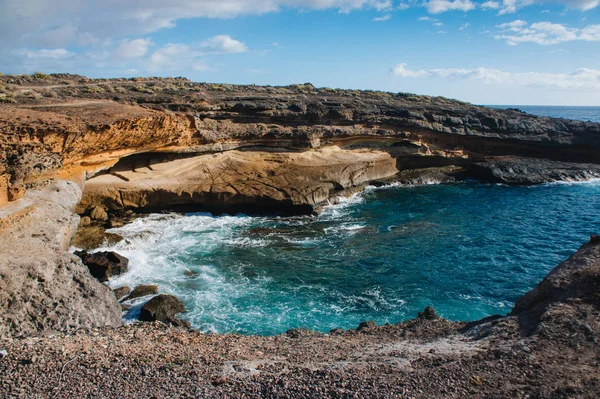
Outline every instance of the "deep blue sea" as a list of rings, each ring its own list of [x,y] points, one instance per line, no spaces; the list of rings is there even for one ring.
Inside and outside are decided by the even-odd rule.
[[[124,241],[105,249],[117,251],[130,259],[130,272],[111,280],[111,287],[152,283],[160,285],[160,292],[174,294],[183,300],[188,310],[184,317],[204,332],[256,334],[277,334],[292,328],[303,327],[326,332],[333,328],[354,328],[363,320],[394,323],[412,318],[427,306],[434,306],[442,316],[452,320],[474,320],[490,315],[508,313],[518,297],[533,287],[555,266],[574,252],[594,233],[600,233],[600,181],[582,183],[557,183],[531,187],[518,187],[473,183],[445,185],[374,187],[339,204],[330,206],[315,217],[268,217],[156,214],[145,216],[122,228],[110,230],[125,237]],[[581,119],[598,119],[598,110],[571,109],[567,112],[558,112],[555,107],[517,107],[528,112],[573,118],[584,115]],[[138,305],[125,318],[134,318]]]
[[[517,108],[530,114],[544,116],[559,118],[596,122],[600,123],[600,107],[596,106],[537,106],[515,105],[492,105],[489,107],[502,109],[513,108]]]

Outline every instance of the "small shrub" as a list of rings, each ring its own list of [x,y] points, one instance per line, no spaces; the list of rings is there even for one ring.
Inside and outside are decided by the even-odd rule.
[[[89,87],[85,87],[83,90],[84,93],[102,93],[105,91],[102,87],[96,86],[94,87],[93,85],[92,87],[88,86]]]
[[[10,104],[18,102],[14,99],[15,98],[4,96],[0,96],[0,103],[6,103]]]
[[[49,79],[51,78],[50,75],[40,72],[35,72],[30,76],[36,79]]]

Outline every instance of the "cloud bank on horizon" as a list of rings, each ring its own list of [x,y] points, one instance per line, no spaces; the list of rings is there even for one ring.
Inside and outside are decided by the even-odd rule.
[[[506,87],[516,88],[516,97],[539,103],[563,101],[600,105],[600,64],[600,40],[600,0],[176,0],[168,2],[153,0],[23,0],[19,2],[0,0],[0,71],[5,73],[70,72],[92,76],[183,75],[193,79],[270,84],[283,84],[307,80],[330,86],[403,90],[451,96],[474,102],[493,102],[493,96],[480,93],[482,85],[496,93],[500,103],[508,94]],[[410,69],[407,64],[418,65],[419,69]]]

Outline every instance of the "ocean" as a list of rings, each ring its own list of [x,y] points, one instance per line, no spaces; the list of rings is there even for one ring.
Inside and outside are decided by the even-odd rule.
[[[527,113],[535,115],[577,120],[596,122],[600,123],[600,107],[596,106],[536,106],[514,105],[492,105],[488,107],[504,109],[511,108],[519,109]]]
[[[335,328],[356,328],[361,321],[373,320],[380,324],[398,322],[414,317],[427,306],[434,306],[440,315],[451,320],[475,320],[489,315],[509,313],[516,299],[534,286],[556,265],[577,250],[600,226],[600,181],[581,183],[555,183],[532,187],[512,187],[471,182],[447,185],[371,187],[339,204],[326,207],[318,216],[292,217],[253,217],[244,215],[216,216],[208,214],[153,214],[142,217],[130,224],[110,231],[125,237],[120,243],[101,249],[116,251],[130,259],[130,271],[109,281],[111,287],[158,284],[161,292],[177,295],[189,310],[183,317],[203,332],[273,335],[294,328],[307,328],[325,332]],[[598,107],[531,107],[511,106],[532,113],[570,118],[598,120]],[[143,300],[138,300],[124,318],[134,321]]]

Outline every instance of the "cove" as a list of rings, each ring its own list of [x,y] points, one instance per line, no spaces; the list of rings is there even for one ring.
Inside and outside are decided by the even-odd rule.
[[[400,322],[413,317],[426,306],[434,306],[440,315],[451,320],[474,320],[494,314],[507,314],[518,297],[533,287],[557,264],[566,258],[600,226],[600,181],[582,183],[560,183],[529,187],[514,187],[470,182],[451,185],[373,187],[338,204],[326,207],[318,216],[290,217],[213,216],[209,214],[153,214],[141,217],[130,224],[110,231],[124,237],[123,241],[101,250],[113,250],[131,259],[129,272],[110,281],[111,287],[158,284],[161,292],[174,294],[184,302],[188,311],[183,317],[203,332],[273,335],[294,328],[306,328],[326,332],[334,328],[355,328],[361,321],[374,320],[379,324]],[[133,318],[135,308],[125,318]]]

